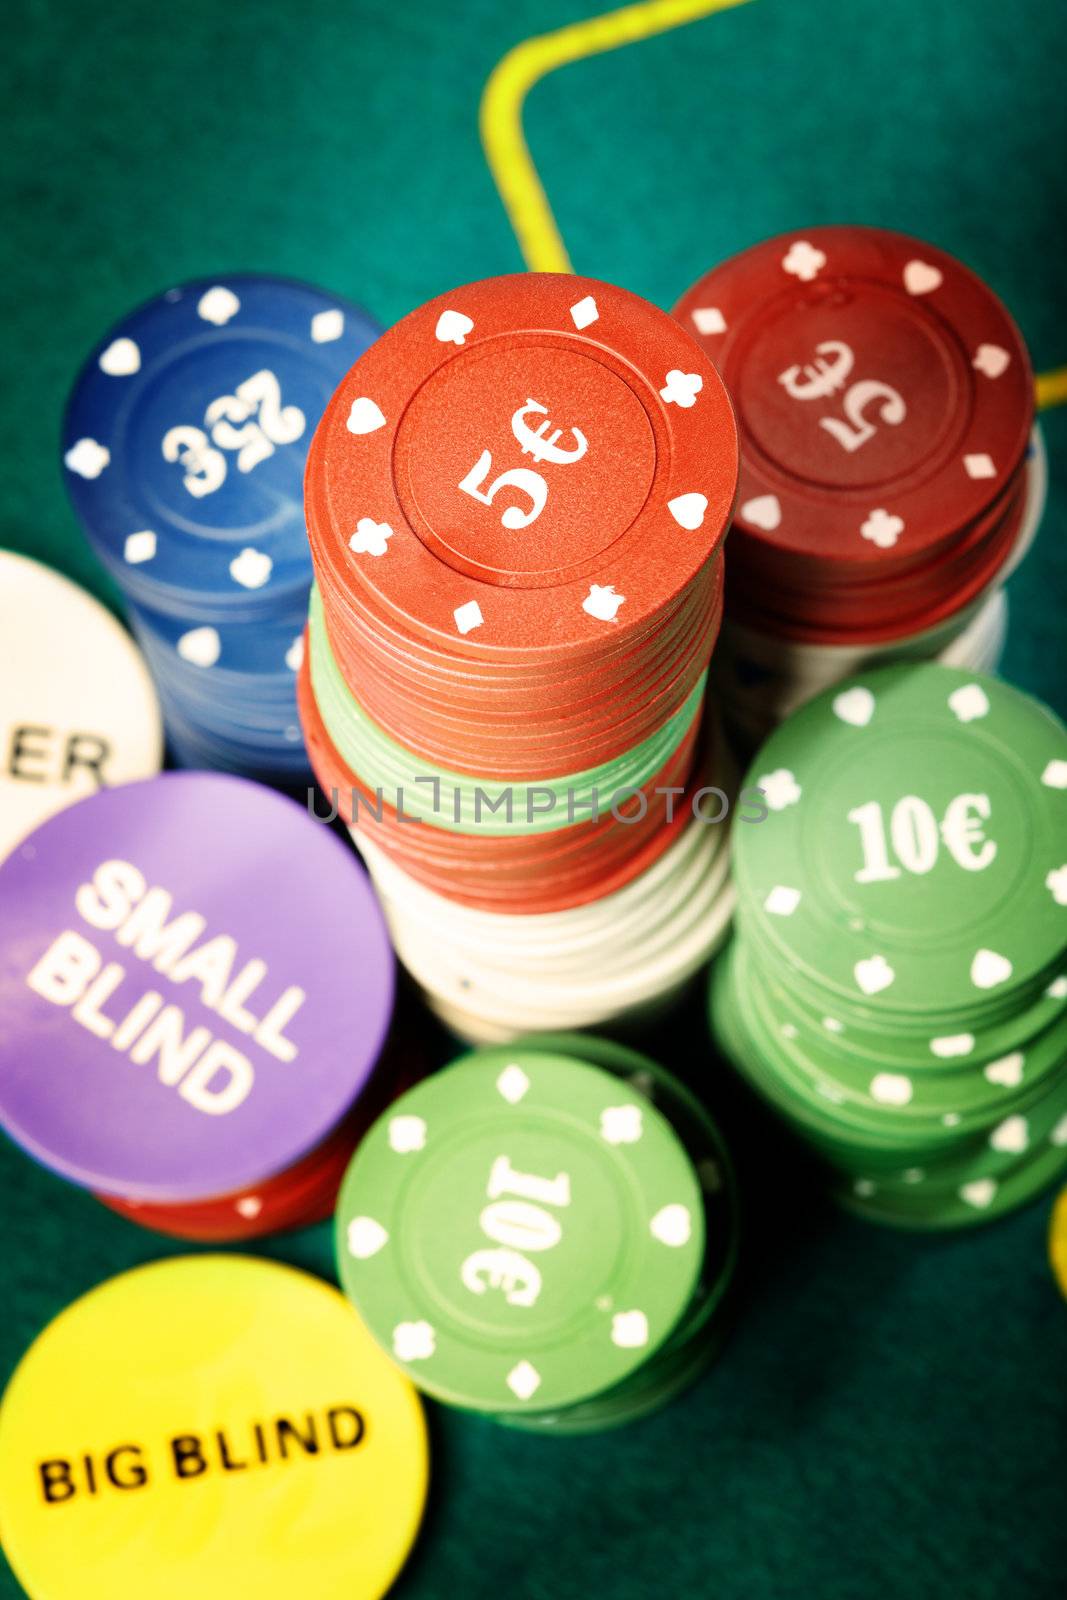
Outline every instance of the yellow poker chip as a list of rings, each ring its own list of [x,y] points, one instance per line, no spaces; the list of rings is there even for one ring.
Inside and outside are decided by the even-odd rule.
[[[1063,1295],[1067,1298],[1067,1187],[1061,1191],[1054,1207],[1050,1226],[1049,1251],[1053,1270]]]
[[[32,1600],[233,1600],[293,1600],[294,1596],[372,1600],[388,1590],[411,1548],[422,1516],[428,1481],[427,1439],[422,1407],[412,1386],[377,1347],[341,1293],[296,1270],[251,1258],[214,1255],[169,1260],[119,1275],[73,1304],[41,1333],[16,1370],[0,1407],[0,1526],[8,1559]]]

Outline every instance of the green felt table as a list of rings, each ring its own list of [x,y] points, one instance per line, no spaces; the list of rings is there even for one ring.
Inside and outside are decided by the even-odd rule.
[[[744,1305],[724,1358],[685,1401],[629,1430],[581,1441],[551,1442],[434,1411],[435,1491],[424,1536],[399,1592],[409,1598],[722,1600],[1061,1600],[1067,1586],[1067,1311],[1047,1268],[1048,1201],[966,1238],[918,1239],[871,1228],[827,1209],[712,1059],[696,1004],[653,1043],[724,1111],[742,1152],[749,1226]],[[12,0],[5,23],[2,275],[7,301],[1,410],[0,544],[35,553],[114,599],[75,529],[59,483],[57,439],[65,393],[86,348],[130,305],[184,278],[250,268],[308,278],[361,300],[386,323],[449,285],[524,267],[478,140],[478,97],[496,62],[521,39],[595,13],[579,0],[249,1],[189,0],[175,9],[124,0]],[[524,120],[531,150],[574,266],[668,304],[712,262],[774,231],[840,220],[893,226],[947,246],[988,278],[1016,313],[1041,371],[1066,363],[1063,13],[1051,0],[757,0],[552,73],[531,90]],[[6,1144],[0,1151],[3,1245],[0,1377],[62,1305],[110,1274],[173,1249],[51,1178]],[[1067,408],[1045,414],[1054,488],[1035,552],[1011,583],[1013,622],[1004,673],[1067,712],[1062,633],[1067,585]],[[267,1252],[331,1274],[327,1229],[276,1241]],[[20,1590],[0,1571],[0,1596]]]

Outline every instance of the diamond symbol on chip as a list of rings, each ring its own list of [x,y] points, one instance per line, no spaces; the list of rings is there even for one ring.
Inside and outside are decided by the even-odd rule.
[[[800,890],[794,887],[777,885],[770,890],[764,901],[764,908],[769,914],[779,916],[789,916],[793,914],[801,901],[802,895]]]
[[[650,1224],[650,1231],[657,1241],[671,1248],[681,1247],[690,1241],[692,1230],[692,1220],[688,1207],[679,1203],[671,1203],[661,1208],[653,1217]]]
[[[204,320],[218,326],[225,326],[240,309],[240,302],[237,296],[229,289],[223,286],[214,286],[206,291],[201,297],[197,306],[198,315]]]
[[[996,1127],[990,1136],[990,1144],[993,1149],[1001,1153],[1012,1154],[1020,1154],[1026,1151],[1029,1145],[1029,1127],[1026,1117],[1016,1114],[1007,1118]]]
[[[181,636],[177,643],[177,652],[184,660],[198,667],[206,669],[216,664],[221,654],[221,638],[213,627],[205,626],[190,631]]]
[[[989,700],[981,686],[976,683],[968,683],[957,688],[948,698],[949,707],[961,723],[966,723],[984,718],[990,710]]]
[[[344,315],[340,308],[333,308],[317,312],[311,319],[311,337],[313,341],[320,344],[335,341],[342,336],[344,329]]]
[[[646,1315],[641,1310],[632,1310],[624,1312],[616,1313],[612,1320],[612,1341],[618,1348],[631,1349],[641,1348],[647,1345],[649,1337],[649,1327]]]
[[[582,610],[599,621],[613,621],[620,606],[625,603],[625,597],[616,593],[614,586],[591,584],[588,595],[582,602]]]
[[[949,1059],[969,1054],[974,1049],[975,1041],[973,1034],[965,1033],[961,1035],[936,1037],[930,1040],[930,1048],[932,1053],[941,1059]]]
[[[453,614],[457,628],[461,635],[465,635],[483,624],[484,619],[477,601],[471,600],[456,608]]]
[[[435,1330],[427,1321],[421,1321],[399,1323],[394,1329],[392,1344],[393,1352],[397,1360],[407,1363],[428,1359],[435,1354],[436,1346]]]
[[[1060,759],[1052,759],[1046,766],[1042,774],[1041,781],[1045,786],[1057,789],[1067,789],[1067,761]]]
[[[997,1193],[997,1184],[992,1178],[985,1178],[976,1180],[962,1186],[959,1192],[961,1199],[976,1209],[987,1209],[992,1203]]]
[[[301,634],[292,643],[286,653],[285,658],[286,666],[295,673],[299,670],[303,663],[304,657],[304,638]]]
[[[694,531],[702,526],[708,505],[707,497],[700,492],[689,492],[676,497],[668,502],[668,509],[677,524],[687,531]]]
[[[870,1097],[879,1103],[894,1106],[906,1105],[911,1101],[913,1093],[913,1085],[910,1079],[903,1074],[879,1073],[870,1082]]]
[[[836,696],[832,703],[832,708],[838,719],[852,726],[863,727],[869,723],[876,708],[875,697],[869,689],[858,684]]]
[[[541,1376],[533,1365],[528,1360],[521,1360],[509,1373],[506,1380],[508,1386],[519,1400],[529,1400],[541,1385]]]
[[[524,1070],[518,1064],[512,1063],[505,1067],[497,1079],[496,1086],[501,1096],[512,1105],[517,1104],[524,1098],[530,1087],[530,1081]]]
[[[970,973],[972,984],[981,989],[992,988],[1006,981],[1011,977],[1013,970],[1012,962],[1000,954],[988,949],[980,949],[973,958]]]
[[[602,1112],[600,1120],[600,1133],[605,1142],[612,1145],[631,1144],[639,1142],[643,1134],[643,1114],[641,1108],[633,1104],[605,1108]]]
[[[986,453],[965,454],[963,461],[964,467],[968,476],[974,480],[984,480],[996,477],[996,467],[991,457]]]
[[[1025,1057],[1022,1052],[1017,1051],[986,1065],[983,1069],[984,1076],[990,1083],[1009,1088],[1017,1087],[1022,1081]]]
[[[787,769],[781,768],[757,779],[756,787],[760,790],[769,809],[777,813],[798,802],[802,794],[802,790],[793,773]]]
[[[978,347],[972,360],[972,366],[984,375],[992,379],[999,378],[1008,368],[1011,358],[1009,352],[997,345],[982,342]]]
[[[124,558],[128,564],[141,564],[154,558],[157,552],[157,536],[153,530],[142,530],[128,535],[124,547]]]
[[[467,315],[453,309],[447,309],[441,313],[436,325],[435,336],[439,342],[453,343],[458,346],[464,345],[466,337],[474,329],[474,323]]]
[[[782,267],[785,272],[803,282],[812,282],[826,265],[827,259],[825,254],[806,240],[797,240],[792,243],[788,252],[782,262]]]
[[[368,517],[361,517],[357,523],[356,530],[349,539],[349,547],[354,553],[380,557],[387,553],[389,539],[394,536],[394,531],[388,523],[377,523]]]
[[[895,978],[894,970],[883,955],[879,954],[856,963],[853,970],[856,981],[861,990],[868,995],[874,995],[891,985]]]
[[[248,589],[257,589],[263,587],[270,578],[273,568],[272,559],[265,553],[246,546],[230,563],[229,568],[230,574],[237,583]]]
[[[425,1120],[419,1116],[408,1114],[401,1114],[391,1118],[388,1124],[388,1138],[391,1149],[397,1154],[408,1154],[420,1151],[426,1146],[427,1126]]]
[[[64,461],[69,471],[88,480],[95,480],[110,463],[110,453],[107,448],[90,438],[79,439],[65,454]]]
[[[112,342],[100,355],[98,364],[101,370],[109,376],[124,376],[136,374],[141,367],[141,357],[139,347],[132,338],[122,337]]]
[[[668,404],[674,403],[685,410],[694,406],[697,394],[703,389],[703,378],[697,374],[686,373],[678,369],[671,369],[667,374],[665,386],[660,390],[660,396]]]
[[[593,295],[587,295],[570,308],[570,314],[575,327],[579,332],[599,319],[599,311]]]
[[[346,1234],[348,1252],[353,1258],[361,1260],[369,1259],[379,1252],[387,1242],[389,1237],[387,1230],[375,1219],[365,1216],[359,1216],[350,1221]]]
[[[1067,864],[1056,869],[1052,870],[1046,875],[1045,885],[1051,893],[1057,905],[1067,905]]]
[[[379,429],[385,425],[386,419],[378,404],[372,399],[366,396],[359,396],[352,403],[346,425],[348,431],[355,435],[366,435]]]
[[[717,335],[726,331],[727,324],[722,312],[718,307],[695,308],[692,313],[692,320],[698,332],[703,335]]]
[[[873,509],[860,527],[861,536],[881,549],[888,549],[894,547],[905,528],[904,520],[898,515],[893,514],[882,508]]]

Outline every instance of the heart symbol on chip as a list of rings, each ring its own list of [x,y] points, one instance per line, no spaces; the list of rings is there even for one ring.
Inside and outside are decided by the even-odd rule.
[[[223,286],[214,286],[205,292],[198,303],[197,312],[202,319],[217,326],[222,326],[229,322],[240,309],[240,301],[231,290]]]
[[[916,259],[906,263],[903,275],[904,286],[909,294],[916,296],[928,294],[940,287],[943,281],[943,275],[938,268]]]
[[[988,714],[990,707],[988,699],[982,687],[974,682],[958,687],[948,698],[948,705],[960,722],[965,723],[982,718]]]
[[[210,668],[218,661],[221,651],[221,641],[218,633],[214,628],[206,626],[189,631],[178,640],[177,647],[178,654],[186,661],[201,668]]]
[[[1013,1154],[1022,1154],[1029,1147],[1029,1132],[1027,1120],[1024,1116],[1016,1114],[1008,1117],[992,1133],[989,1141],[992,1148],[1000,1153]]]
[[[365,396],[360,396],[352,402],[346,425],[349,432],[355,435],[365,435],[375,431],[385,425],[386,419],[380,408],[374,400]]]
[[[361,1216],[355,1218],[349,1223],[347,1233],[347,1246],[350,1255],[359,1260],[371,1258],[383,1248],[389,1237],[387,1230],[373,1218]]]
[[[236,582],[247,589],[257,589],[263,587],[270,578],[273,568],[273,562],[269,556],[251,547],[245,547],[230,564],[229,569],[231,575]]]
[[[694,531],[702,526],[708,504],[706,496],[697,492],[690,492],[677,497],[668,502],[668,508],[676,522],[683,528],[689,531]]]
[[[1011,359],[1009,353],[1001,347],[993,344],[984,343],[979,345],[973,358],[972,364],[975,369],[991,379],[999,378],[1007,369]]]
[[[983,1070],[985,1077],[990,1083],[1009,1088],[1017,1087],[1022,1082],[1024,1063],[1024,1056],[1022,1052],[1013,1052],[1012,1054],[986,1065]]]
[[[675,1203],[664,1206],[653,1216],[650,1226],[650,1230],[654,1238],[668,1247],[679,1247],[688,1243],[692,1233],[690,1212],[683,1204]]]
[[[743,521],[764,531],[773,531],[779,527],[782,519],[781,504],[774,494],[765,494],[751,499],[743,504],[740,509],[740,516]]]
[[[895,978],[895,973],[885,957],[879,954],[857,962],[853,969],[856,982],[861,990],[868,995],[873,995],[890,986]]]
[[[981,989],[987,989],[997,986],[1012,976],[1013,968],[1011,961],[996,952],[982,948],[976,954],[971,965],[970,973],[972,984]]]
[[[876,703],[873,693],[864,686],[856,686],[835,697],[832,703],[833,712],[842,721],[856,727],[864,727],[869,723],[875,711]]]
[[[439,342],[450,342],[460,346],[464,344],[466,337],[474,328],[474,322],[464,314],[453,309],[447,309],[441,313],[436,325],[435,336]]]
[[[987,1209],[995,1197],[997,1190],[996,1182],[992,1179],[986,1178],[976,1180],[963,1186],[959,1192],[960,1196],[965,1202],[978,1209]]]
[[[648,1344],[649,1332],[647,1317],[640,1309],[615,1314],[612,1321],[612,1342],[618,1347],[628,1349],[641,1348]]]
[[[106,374],[112,376],[125,376],[137,373],[141,365],[140,349],[132,339],[125,337],[113,341],[99,356],[99,368]]]

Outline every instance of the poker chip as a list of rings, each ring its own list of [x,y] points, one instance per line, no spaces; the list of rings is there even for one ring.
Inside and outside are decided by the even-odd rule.
[[[158,699],[142,658],[130,637],[112,615],[90,595],[54,571],[24,556],[0,549],[0,735],[3,757],[0,767],[0,861],[43,821],[64,807],[102,787],[153,776],[162,765],[163,737]]]
[[[1013,320],[989,287],[942,250],[902,235],[864,227],[826,227],[766,241],[717,266],[683,296],[674,313],[715,362],[737,408],[741,446],[740,486],[731,542],[731,583],[719,682],[729,727],[760,735],[827,684],[897,658],[933,659],[965,632],[975,613],[1028,549],[1043,507],[1046,473],[1040,434],[1030,438],[1034,411],[1033,379],[1027,352]]]
[[[390,1589],[417,1536],[427,1493],[429,1443],[417,1392],[368,1335],[341,1294],[310,1276],[278,1264],[225,1254],[155,1262],[113,1278],[76,1301],[42,1332],[21,1360],[0,1404],[0,1511],[6,1556],[31,1600],[108,1600],[137,1592],[172,1600],[194,1592],[208,1600],[250,1593],[280,1600],[299,1590],[377,1600]]]
[[[708,1114],[658,1066],[595,1040],[563,1037],[472,1053],[425,1081],[392,1107],[364,1140],[345,1179],[338,1210],[337,1245],[341,1282],[373,1335],[423,1390],[443,1402],[541,1430],[566,1432],[611,1426],[657,1407],[700,1371],[699,1355],[729,1289],[736,1251],[737,1203],[728,1158]]]
[[[73,505],[95,553],[124,592],[133,626],[160,691],[172,755],[179,765],[210,767],[295,785],[307,772],[295,704],[295,683],[311,570],[302,500],[303,472],[311,436],[339,379],[381,330],[361,309],[308,285],[267,276],[237,275],[222,281],[203,280],[172,289],[132,312],[105,336],[78,373],[62,430],[64,475]]]
[[[631,294],[603,283],[553,274],[526,274],[462,286],[413,311],[358,360],[333,397],[309,450],[305,503],[316,582],[297,693],[306,744],[330,810],[349,824],[371,867],[399,951],[434,1009],[471,1040],[604,1019],[677,992],[722,936],[731,908],[719,838],[686,823],[699,788],[723,786],[723,741],[703,728],[704,684],[724,604],[721,548],[737,485],[737,438],[729,401],[712,364],[673,319]],[[637,913],[624,931],[614,922],[619,895],[641,898],[647,888],[655,935],[641,953]]]
[[[97,793],[51,818],[0,866],[0,1123],[15,1141],[50,1170],[115,1202],[150,1226],[154,1207],[173,1208],[158,1220],[189,1237],[248,1237],[273,1224],[293,1226],[316,1215],[359,1126],[384,1105],[389,1085],[376,1076],[392,1012],[395,970],[384,922],[368,881],[344,842],[289,800],[242,779],[215,774],[171,773]]]
[[[736,938],[712,974],[712,1029],[725,1053],[825,1161],[831,1183],[846,1205],[873,1218],[912,1227],[956,1227],[999,1215],[1032,1198],[1067,1168],[1067,730],[1045,707],[992,678],[929,662],[880,668],[821,694],[779,727],[756,757],[745,783],[762,789],[768,817],[759,825],[735,830]]]

